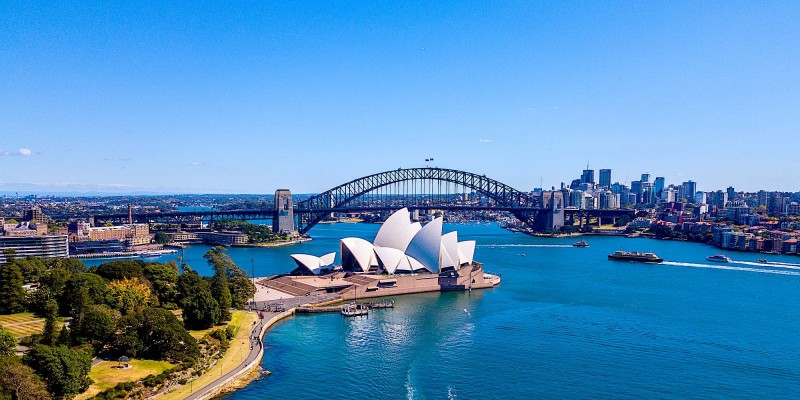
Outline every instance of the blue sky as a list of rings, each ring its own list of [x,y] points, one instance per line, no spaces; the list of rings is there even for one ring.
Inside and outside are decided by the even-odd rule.
[[[282,186],[297,192],[317,192],[360,176],[399,167],[423,166],[426,157],[435,157],[434,165],[482,173],[523,190],[575,179],[588,160],[592,168],[612,168],[614,181],[635,180],[642,171],[666,177],[669,184],[694,179],[699,189],[800,190],[796,160],[800,129],[800,2],[370,2],[219,2],[214,3],[0,2],[0,191],[31,187],[70,190],[269,193]]]

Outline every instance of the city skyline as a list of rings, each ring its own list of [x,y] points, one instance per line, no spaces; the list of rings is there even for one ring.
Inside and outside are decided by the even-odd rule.
[[[674,185],[692,179],[700,190],[798,190],[800,179],[785,162],[794,156],[792,139],[800,136],[799,56],[795,49],[800,8],[796,3],[657,4],[519,3],[495,4],[320,4],[208,5],[191,9],[166,5],[116,7],[100,4],[53,5],[40,3],[0,4],[2,45],[0,115],[0,192],[30,192],[267,193],[286,186],[296,193],[314,193],[374,172],[425,165],[424,158],[435,158],[430,165],[482,173],[522,190],[556,187],[580,174],[589,159],[591,169],[611,168],[613,181],[629,182],[648,171]]]

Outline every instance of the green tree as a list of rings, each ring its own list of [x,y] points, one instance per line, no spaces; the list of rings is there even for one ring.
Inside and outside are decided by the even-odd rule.
[[[49,345],[53,345],[57,342],[56,321],[58,314],[58,304],[52,299],[46,303],[44,313],[45,323],[41,338],[41,343]]]
[[[24,282],[38,282],[47,269],[46,265],[42,259],[35,257],[29,256],[23,259],[16,259],[12,262],[17,265],[22,273]]]
[[[69,347],[72,343],[70,333],[70,332],[65,324],[60,331],[58,336],[57,343],[60,345],[68,346]]]
[[[169,237],[166,233],[162,232],[157,232],[154,237],[155,242],[161,244],[166,244],[170,242],[170,238]]]
[[[178,297],[177,282],[179,277],[177,264],[172,261],[163,264],[159,263],[148,263],[145,267],[145,277],[151,283],[155,297],[158,299],[160,305],[165,308],[172,309],[177,308]]]
[[[212,266],[215,272],[211,284],[211,291],[213,298],[217,301],[219,309],[219,319],[217,323],[229,321],[231,317],[230,309],[232,304],[232,299],[228,279],[228,271],[239,269],[225,252],[225,247],[217,246],[207,252],[204,256],[210,266]]]
[[[37,376],[33,369],[23,364],[19,358],[15,357],[0,357],[0,399],[7,400],[50,400],[51,396],[41,378]]]
[[[242,276],[234,276],[229,279],[229,283],[232,301],[232,307],[239,309],[243,308],[253,296],[255,292],[255,286],[250,278]]]
[[[46,384],[49,392],[57,399],[69,399],[86,390],[91,383],[88,373],[91,367],[91,357],[81,350],[73,350],[65,346],[49,346],[40,344],[35,346],[23,357],[23,361],[29,366],[40,376],[47,378]]]
[[[196,291],[188,295],[183,302],[183,313],[184,325],[189,329],[206,329],[212,327],[220,321],[220,311],[219,306],[207,284],[197,286]]]
[[[16,352],[17,343],[16,339],[12,333],[4,330],[0,327],[0,357],[14,356]]]
[[[91,271],[110,281],[128,278],[138,278],[143,279],[144,277],[145,263],[140,260],[117,260],[108,262],[102,264]]]
[[[79,325],[72,325],[72,342],[78,345],[90,343],[98,353],[111,339],[116,329],[119,314],[105,305],[91,305],[84,311],[83,318],[83,323]]]
[[[22,286],[23,284],[23,275],[18,265],[14,262],[11,262],[0,265],[0,314],[9,314],[21,312],[25,310],[26,293]]]
[[[174,314],[167,310],[160,308],[146,308],[140,312],[122,317],[119,322],[118,327],[121,332],[119,336],[123,342],[116,342],[114,348],[116,354],[129,356],[160,360],[176,361],[180,362],[194,360],[199,356],[199,348],[196,341],[186,330]],[[139,338],[136,344],[134,338]]]

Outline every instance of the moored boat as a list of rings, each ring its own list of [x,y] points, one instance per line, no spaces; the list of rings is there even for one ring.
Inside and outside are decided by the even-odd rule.
[[[721,254],[711,256],[707,257],[707,261],[717,262],[728,263],[732,261],[730,258],[726,256]]]
[[[653,253],[649,253],[629,252],[620,250],[608,255],[608,259],[618,261],[630,261],[634,262],[655,263],[660,263],[664,260]]]

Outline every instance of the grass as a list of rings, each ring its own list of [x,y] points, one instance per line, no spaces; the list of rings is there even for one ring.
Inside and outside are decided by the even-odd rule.
[[[44,328],[45,320],[42,318],[35,317],[32,313],[17,313],[19,314],[0,315],[0,325],[6,330],[14,334],[18,338],[42,332]]]
[[[200,330],[191,330],[187,331],[196,339],[199,340],[212,331],[217,329],[224,328],[229,325],[234,327],[234,330],[237,334],[243,318],[249,313],[247,313],[240,311],[233,311],[232,314],[231,320],[228,324],[214,327],[208,329]]]
[[[193,384],[189,384],[158,398],[165,400],[175,400],[182,399],[189,395],[193,389],[199,389],[209,384],[214,380],[236,368],[247,355],[250,351],[249,342],[249,335],[254,322],[259,318],[255,312],[234,311],[229,325],[233,326],[236,332],[236,336],[231,342],[230,346],[225,355],[214,367],[196,379]],[[189,331],[194,336],[203,332],[207,333],[209,330],[201,331]]]
[[[94,382],[86,391],[74,399],[81,400],[88,399],[107,389],[111,388],[120,383],[136,381],[142,379],[151,374],[157,375],[167,369],[174,367],[175,365],[164,361],[142,360],[135,359],[128,362],[131,368],[123,369],[114,368],[119,364],[115,361],[103,361],[92,367],[88,375]]]

